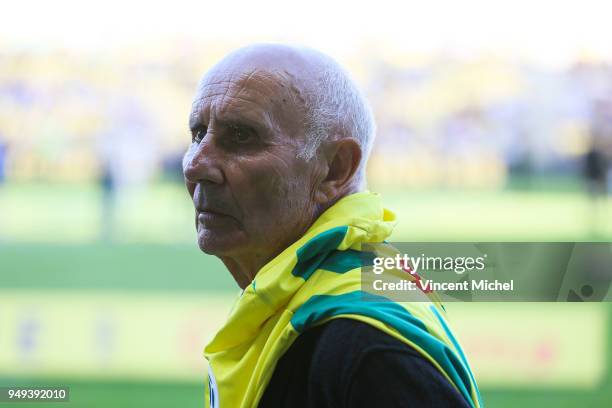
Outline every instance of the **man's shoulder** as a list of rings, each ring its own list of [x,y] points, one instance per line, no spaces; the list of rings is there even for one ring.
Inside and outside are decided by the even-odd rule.
[[[337,318],[304,333],[303,336],[312,337],[313,345],[311,360],[313,365],[331,365],[335,363],[351,366],[362,357],[368,354],[382,352],[386,350],[399,351],[415,357],[420,357],[419,353],[408,345],[371,325],[355,319],[345,318]]]
[[[413,353],[410,347],[370,325],[355,319],[337,318],[323,324],[310,328],[299,336],[279,361],[263,400],[263,407],[273,406],[324,407],[346,407],[346,399],[362,365],[361,361],[379,350],[394,348],[409,353]],[[379,371],[380,364],[369,372],[375,377],[379,375],[382,379],[385,374],[372,371]]]
[[[335,318],[304,333],[306,336],[311,335],[317,337],[319,347],[332,346],[340,341],[350,345],[361,346],[357,349],[371,345],[373,341],[382,345],[399,345],[409,350],[413,350],[409,346],[375,327],[360,320],[349,318]]]
[[[288,403],[265,404],[261,406],[333,407],[398,406],[392,401],[401,401],[410,406],[447,406],[466,407],[465,401],[443,375],[424,357],[409,345],[374,327],[359,320],[347,318],[337,318],[308,330],[299,336],[294,343],[279,361],[265,399],[279,401],[292,401]]]
[[[337,318],[304,333],[306,343],[311,343],[310,360],[310,373],[312,381],[333,381],[344,387],[351,383],[361,371],[368,370],[374,378],[385,378],[386,374],[378,371],[385,371],[384,361],[391,358],[400,360],[411,364],[415,361],[430,364],[425,358],[409,345],[369,324],[356,319],[344,318]],[[375,359],[380,363],[374,365],[370,361]]]

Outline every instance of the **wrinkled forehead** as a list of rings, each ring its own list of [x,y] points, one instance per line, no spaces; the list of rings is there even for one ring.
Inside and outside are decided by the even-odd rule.
[[[280,72],[272,72],[255,67],[249,67],[246,69],[240,69],[241,67],[223,67],[212,68],[200,81],[197,88],[194,102],[200,99],[209,98],[213,98],[219,95],[231,96],[247,94],[254,100],[259,100],[263,102],[276,94],[285,86],[284,82],[286,82]]]
[[[281,68],[262,67],[252,62],[244,63],[229,62],[222,61],[205,75],[199,83],[193,103],[190,121],[196,120],[200,115],[207,115],[210,108],[214,109],[216,114],[222,115],[227,114],[260,117],[270,125],[273,121],[276,125],[285,127],[287,123],[301,122],[300,117],[301,107],[300,88],[294,83],[299,79],[293,74]]]

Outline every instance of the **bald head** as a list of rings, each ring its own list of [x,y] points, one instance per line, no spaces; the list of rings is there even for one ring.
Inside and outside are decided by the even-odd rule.
[[[203,251],[220,257],[242,287],[248,284],[259,268],[304,234],[320,214],[340,199],[363,188],[365,162],[373,139],[374,125],[369,107],[345,71],[333,59],[313,50],[277,45],[256,45],[237,50],[224,58],[207,73],[199,84],[190,117],[192,142],[183,162],[186,186],[194,202],[199,245]]]
[[[361,148],[362,158],[356,177],[361,189],[365,187],[365,166],[371,150],[375,135],[375,123],[371,109],[367,101],[346,70],[329,56],[313,49],[279,44],[255,44],[233,51],[219,62],[203,77],[200,86],[220,78],[235,76],[253,77],[258,75],[266,78],[277,85],[278,95],[282,95],[284,103],[280,107],[278,114],[299,112],[299,122],[292,125],[299,125],[299,130],[303,135],[299,156],[310,161],[323,141],[347,137],[351,137],[357,140]],[[279,117],[279,123],[285,118]]]
[[[256,44],[234,50],[228,54],[213,67],[207,74],[220,70],[226,71],[231,70],[241,70],[245,71],[260,70],[272,73],[290,73],[291,75],[300,76],[305,81],[309,79],[317,69],[319,65],[330,58],[314,50],[289,46],[280,44]]]

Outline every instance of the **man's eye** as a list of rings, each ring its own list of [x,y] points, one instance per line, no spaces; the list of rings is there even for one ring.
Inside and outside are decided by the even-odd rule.
[[[232,126],[231,129],[233,138],[235,142],[240,143],[246,143],[250,141],[252,137],[252,132],[248,129],[246,129],[242,127],[236,126]]]
[[[199,144],[202,141],[206,134],[206,129],[198,129],[194,134],[192,138],[192,141]]]

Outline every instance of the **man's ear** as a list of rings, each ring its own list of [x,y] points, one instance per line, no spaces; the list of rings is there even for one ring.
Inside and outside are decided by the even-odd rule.
[[[325,147],[324,156],[327,163],[327,172],[319,186],[316,196],[316,201],[320,204],[325,204],[333,200],[341,194],[351,189],[355,181],[354,177],[361,162],[362,157],[361,148],[356,139],[352,138],[341,138],[330,143]]]

